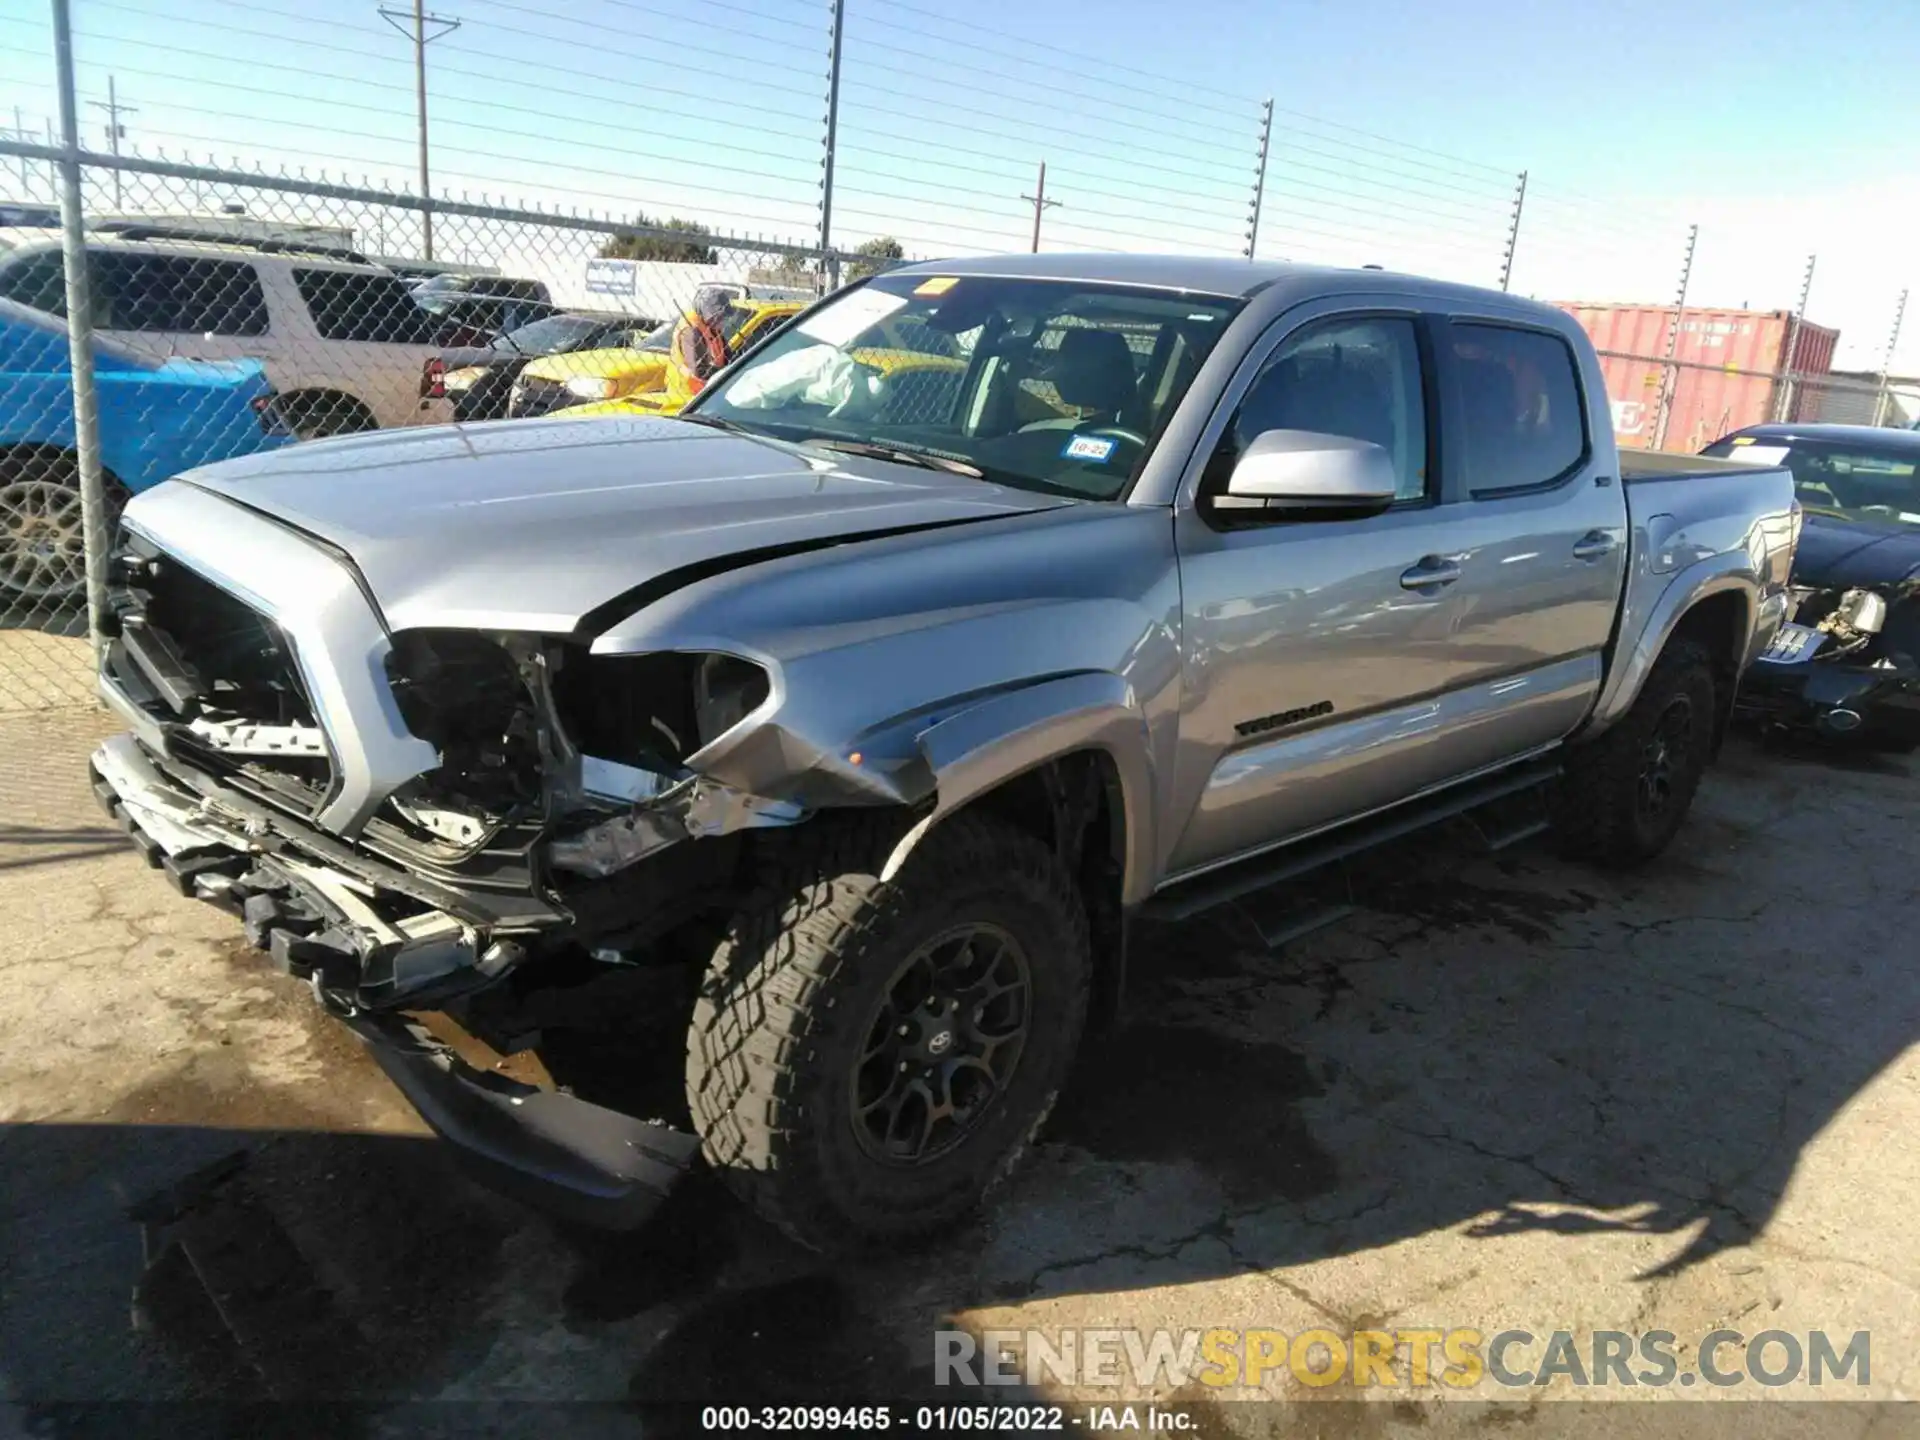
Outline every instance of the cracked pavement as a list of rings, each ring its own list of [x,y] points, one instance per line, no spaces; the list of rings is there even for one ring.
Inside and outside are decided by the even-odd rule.
[[[1130,1024],[1093,1039],[1042,1138],[984,1220],[923,1253],[822,1267],[696,1179],[638,1237],[572,1233],[465,1183],[351,1038],[251,955],[228,916],[176,898],[90,806],[83,759],[102,716],[57,712],[0,719],[0,926],[0,1319],[0,1397],[17,1403],[343,1392],[379,1399],[801,1399],[830,1404],[927,1388],[933,1328],[1438,1328],[1674,1331],[1682,1357],[1711,1329],[1873,1332],[1871,1388],[1770,1391],[1804,1398],[1903,1399],[1920,1383],[1920,1248],[1908,1219],[1920,1176],[1920,985],[1920,881],[1911,864],[1920,788],[1908,762],[1774,753],[1735,739],[1670,857],[1642,873],[1610,874],[1564,864],[1534,845],[1478,857],[1444,831],[1367,860],[1353,874],[1354,914],[1270,955],[1250,911],[1146,932],[1135,958]],[[133,1326],[125,1302],[142,1269],[127,1204],[236,1149],[254,1199],[274,1216],[359,1367],[316,1369],[309,1346],[263,1322],[237,1342],[150,1278]],[[1226,1406],[1207,1425],[1230,1434],[1256,1422]],[[663,1047],[619,1062],[678,1066]]]

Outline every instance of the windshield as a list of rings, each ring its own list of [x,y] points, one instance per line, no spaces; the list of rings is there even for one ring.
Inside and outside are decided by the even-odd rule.
[[[1805,510],[1852,520],[1891,522],[1920,526],[1920,455],[1907,445],[1877,449],[1871,444],[1751,436],[1719,441],[1702,453],[1768,465],[1785,465],[1793,474],[1796,495]]]
[[[607,322],[589,317],[556,314],[522,326],[492,341],[494,348],[532,355],[555,354],[577,348],[604,330]]]
[[[894,274],[850,291],[779,334],[700,398],[688,414],[778,438],[834,444],[857,443],[960,464],[1007,485],[1096,499],[1116,499],[1139,473],[1158,435],[1241,301],[1073,281]]]

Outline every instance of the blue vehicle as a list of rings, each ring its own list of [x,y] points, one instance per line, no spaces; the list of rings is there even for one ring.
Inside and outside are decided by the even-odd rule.
[[[0,598],[40,603],[78,593],[84,582],[84,543],[81,519],[71,369],[64,321],[38,310],[0,299]],[[109,341],[95,342],[96,385],[110,518],[128,497],[192,467],[281,445],[291,439],[273,405],[274,393],[257,361],[206,362],[175,358],[160,363]]]

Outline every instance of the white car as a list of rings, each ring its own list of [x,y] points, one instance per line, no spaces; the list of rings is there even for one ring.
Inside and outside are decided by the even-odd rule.
[[[248,358],[262,361],[288,426],[301,438],[448,421],[454,414],[440,382],[439,349],[433,342],[439,322],[414,302],[404,282],[386,269],[347,252],[286,242],[186,238],[189,232],[146,226],[91,232],[87,239],[94,332],[141,353],[209,360]],[[42,229],[0,230],[0,296],[61,316],[67,311],[60,237]]]

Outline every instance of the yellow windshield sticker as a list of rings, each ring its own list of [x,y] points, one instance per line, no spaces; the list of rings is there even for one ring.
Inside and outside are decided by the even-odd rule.
[[[1731,443],[1736,446],[1744,446],[1753,444],[1753,437],[1735,437]]]
[[[922,282],[913,292],[915,296],[924,297],[940,296],[952,289],[957,283],[957,277],[935,277]]]

